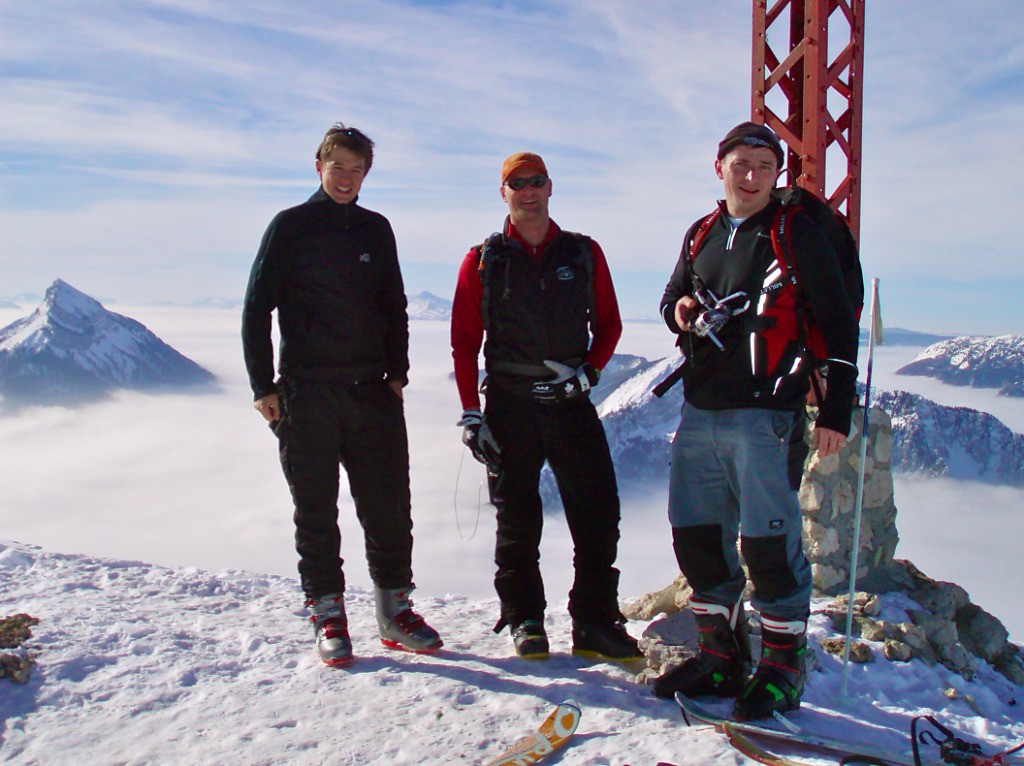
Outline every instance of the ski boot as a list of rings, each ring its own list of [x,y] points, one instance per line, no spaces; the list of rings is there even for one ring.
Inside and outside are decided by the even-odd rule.
[[[785,713],[799,708],[804,685],[804,671],[806,644],[806,620],[784,620],[762,614],[762,647],[761,658],[755,673],[749,680],[734,705],[733,716],[742,722],[772,717],[775,712]]]
[[[692,598],[690,608],[694,614],[698,633],[697,654],[653,681],[653,692],[657,697],[672,698],[677,691],[688,697],[702,696],[735,697],[741,691],[750,671],[751,662],[747,620],[742,600],[731,608]]]
[[[549,659],[549,642],[542,620],[525,620],[511,630],[517,656],[524,659],[538,660]]]
[[[310,598],[305,603],[305,607],[310,613],[309,621],[313,624],[318,653],[323,663],[335,667],[349,664],[353,658],[352,644],[348,633],[343,594],[335,593],[316,598]]]
[[[412,602],[408,596],[414,588],[410,586],[405,588],[391,589],[375,587],[374,591],[377,621],[382,644],[389,648],[424,654],[435,652],[443,646],[443,642],[436,631],[428,625],[423,618],[412,609]]]
[[[625,662],[642,659],[643,655],[635,639],[629,635],[622,623],[617,621],[606,623],[585,623],[573,620],[572,629],[572,654],[576,656]]]

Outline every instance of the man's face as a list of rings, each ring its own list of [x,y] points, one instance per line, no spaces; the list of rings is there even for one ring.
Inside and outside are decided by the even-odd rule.
[[[527,182],[521,189],[516,190],[509,186],[510,181],[514,183],[517,179],[526,180],[543,177],[543,172],[536,168],[525,166],[514,171],[502,185],[500,191],[502,198],[508,205],[512,222],[516,224],[533,221],[542,221],[548,218],[548,201],[552,193],[552,183],[549,178],[538,188]]]
[[[765,208],[769,204],[771,194],[780,173],[775,153],[770,148],[741,145],[733,149],[723,159],[715,161],[715,167],[718,177],[723,180],[726,204],[730,215],[742,218],[751,216]]]
[[[365,160],[357,154],[340,146],[336,146],[324,157],[316,161],[316,168],[321,180],[321,184],[324,190],[332,200],[340,204],[350,203],[355,199],[359,192],[366,173]]]

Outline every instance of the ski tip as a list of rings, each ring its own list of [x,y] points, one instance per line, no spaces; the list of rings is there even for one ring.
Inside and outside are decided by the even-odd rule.
[[[554,715],[556,724],[556,732],[563,737],[568,737],[574,734],[580,723],[582,715],[579,703],[572,699],[565,701],[558,705]]]
[[[691,719],[688,713],[685,700],[686,700],[685,696],[680,691],[676,691],[673,696],[680,709],[681,715],[685,724],[690,727],[694,726],[694,723]]]

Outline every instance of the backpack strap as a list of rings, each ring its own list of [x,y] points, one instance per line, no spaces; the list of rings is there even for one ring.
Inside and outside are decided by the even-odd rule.
[[[801,354],[810,366],[810,379],[816,398],[819,403],[825,400],[816,372],[822,360],[816,359],[807,342],[810,323],[810,311],[795,264],[790,225],[794,214],[804,209],[793,202],[792,196],[782,199],[774,218],[771,233],[771,240],[776,259],[783,274],[783,278],[791,283],[794,289],[797,318],[798,340],[801,350]]]
[[[484,331],[488,331],[490,316],[490,292],[489,287],[494,258],[494,250],[502,241],[504,235],[500,232],[494,232],[481,244],[473,248],[478,254],[479,259],[477,272],[482,286],[481,305],[481,314]]]
[[[721,210],[716,208],[713,212],[706,216],[698,225],[690,241],[688,251],[689,261],[692,262],[698,253],[703,241],[712,225],[716,222],[721,215]]]
[[[597,316],[596,305],[596,296],[594,284],[594,268],[592,250],[592,239],[586,235],[574,232],[565,232],[576,240],[578,248],[578,256],[585,273],[587,281],[589,321],[592,333]]]

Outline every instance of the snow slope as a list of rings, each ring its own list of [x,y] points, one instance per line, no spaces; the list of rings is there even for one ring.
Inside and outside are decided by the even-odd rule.
[[[514,659],[507,634],[496,636],[489,629],[498,614],[495,600],[450,595],[418,598],[417,607],[443,634],[447,647],[432,657],[386,651],[374,637],[371,596],[363,589],[350,588],[348,604],[357,660],[348,670],[330,670],[316,659],[296,580],[235,570],[213,573],[192,568],[173,569],[137,562],[63,554],[0,540],[0,616],[24,611],[40,619],[29,642],[39,662],[25,687],[0,680],[0,763],[179,764],[482,764],[539,722],[555,702],[574,697],[584,710],[577,737],[549,763],[652,766],[659,761],[677,764],[747,764],[710,728],[684,728],[673,703],[653,698],[622,666],[586,662],[567,654],[569,627],[563,604],[550,607],[548,625],[555,653],[547,663]],[[792,720],[823,727],[832,734],[897,747],[905,745],[911,716],[938,710],[942,721],[968,738],[1007,745],[1024,739],[1023,690],[982,666],[973,682],[921,663],[851,666],[848,703],[839,705],[841,662],[819,651],[822,672],[811,674],[804,707]],[[812,621],[812,640],[833,632],[821,615]],[[887,601],[889,613],[911,604]],[[952,688],[960,699],[951,701],[943,692]],[[646,626],[632,622],[635,634]]]

